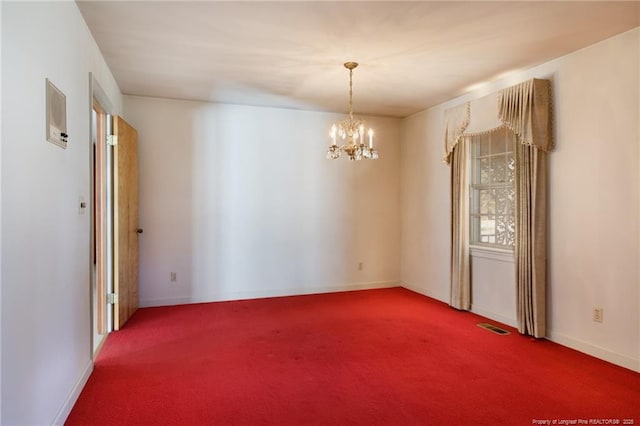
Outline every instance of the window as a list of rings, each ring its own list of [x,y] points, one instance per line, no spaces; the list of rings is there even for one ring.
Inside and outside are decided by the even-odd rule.
[[[471,244],[507,249],[513,249],[515,242],[515,158],[514,154],[515,144],[515,134],[504,128],[497,131],[488,133],[479,137],[474,137],[471,144],[470,215]]]

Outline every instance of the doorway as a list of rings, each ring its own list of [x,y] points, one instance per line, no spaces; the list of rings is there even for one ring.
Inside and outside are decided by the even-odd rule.
[[[94,359],[109,333],[122,327],[138,307],[138,240],[142,231],[138,224],[138,178],[137,131],[119,116],[112,114],[109,101],[96,81],[91,77],[91,189],[92,193],[91,226],[91,301],[91,346]]]

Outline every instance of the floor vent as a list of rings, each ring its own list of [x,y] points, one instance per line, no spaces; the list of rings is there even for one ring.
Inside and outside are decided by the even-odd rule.
[[[497,334],[503,335],[510,334],[510,332],[488,323],[479,323],[478,326],[485,329]]]

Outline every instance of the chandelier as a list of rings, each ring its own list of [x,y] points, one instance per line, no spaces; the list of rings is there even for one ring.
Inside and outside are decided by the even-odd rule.
[[[368,144],[365,144],[365,121],[353,118],[352,85],[352,79],[353,71],[359,64],[355,62],[346,62],[343,66],[349,70],[349,117],[332,126],[330,133],[331,143],[327,152],[327,159],[335,159],[339,158],[342,152],[346,153],[349,159],[357,161],[364,159],[379,159],[378,153],[373,147],[373,140],[374,132],[372,128],[368,128]],[[339,138],[341,145],[338,145]]]

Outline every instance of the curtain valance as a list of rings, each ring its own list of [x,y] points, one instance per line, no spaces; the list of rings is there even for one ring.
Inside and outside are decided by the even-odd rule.
[[[537,148],[546,152],[554,149],[551,134],[550,103],[550,81],[541,79],[532,79],[505,89],[499,92],[497,116],[502,123],[516,134],[520,143]],[[469,125],[471,118],[471,103],[467,102],[458,106],[445,110],[444,128],[445,126],[445,151],[443,161],[449,165],[451,161],[451,153],[462,136],[469,136],[464,133]]]
[[[551,151],[553,147],[552,143],[550,113],[550,84],[549,80],[531,79],[520,84],[501,90],[498,105],[498,118],[518,136],[521,143],[531,146],[546,152]]]
[[[443,161],[450,165],[452,151],[468,126],[470,121],[470,103],[468,102],[452,108],[445,111],[445,152]]]

